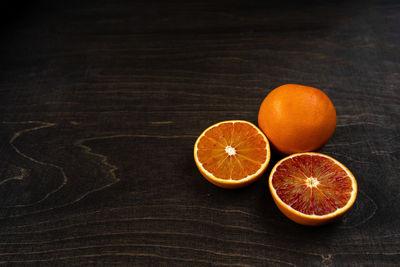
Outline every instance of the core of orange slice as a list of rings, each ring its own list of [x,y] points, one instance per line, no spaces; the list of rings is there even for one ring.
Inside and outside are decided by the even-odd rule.
[[[272,170],[269,179],[269,186],[273,199],[280,210],[290,219],[300,224],[307,225],[320,225],[328,223],[340,217],[352,206],[355,201],[357,193],[357,185],[356,180],[352,173],[342,164],[336,160],[324,154],[309,152],[311,153],[300,153],[291,155],[283,159],[276,164]]]
[[[270,148],[268,140],[261,130],[251,123],[246,121],[238,120],[220,122],[209,127],[198,137],[194,147],[194,157],[196,165],[201,173],[207,180],[216,185],[225,188],[237,188],[245,186],[257,180],[265,171],[270,160]]]

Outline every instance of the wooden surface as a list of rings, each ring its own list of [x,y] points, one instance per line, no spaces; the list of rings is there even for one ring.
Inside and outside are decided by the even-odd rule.
[[[342,266],[367,265],[384,266],[400,264],[399,191],[400,123],[400,5],[395,1],[341,1],[334,3],[273,1],[199,1],[149,2],[99,1],[92,3],[81,1],[33,2],[2,6],[0,54],[0,158],[0,264],[55,266],[125,265],[144,266],[203,266],[216,265],[239,266]],[[298,83],[323,89],[333,101],[338,114],[337,129],[332,139],[320,152],[333,156],[349,167],[358,180],[359,194],[351,211],[337,223],[317,228],[300,227],[283,216],[274,204],[267,188],[267,175],[247,188],[233,191],[217,188],[202,178],[194,163],[192,151],[196,137],[208,126],[221,120],[242,119],[256,123],[259,105],[270,90],[285,83]],[[280,157],[274,154],[268,172]]]

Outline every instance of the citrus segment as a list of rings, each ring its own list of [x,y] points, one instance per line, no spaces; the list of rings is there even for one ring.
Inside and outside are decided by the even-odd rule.
[[[269,187],[274,200],[281,211],[290,218],[299,223],[309,225],[317,225],[326,223],[343,214],[351,207],[355,200],[357,191],[357,186],[356,181],[352,173],[342,164],[329,156],[318,153],[301,153],[292,155],[284,159],[277,163],[271,172],[269,180]]]
[[[258,179],[266,169],[270,159],[270,153],[269,142],[263,133],[254,125],[246,121],[234,120],[236,121],[226,121],[218,123],[208,128],[200,135],[195,144],[194,151],[194,156],[196,164],[200,171],[207,180],[219,186],[226,188],[235,188],[244,186]]]

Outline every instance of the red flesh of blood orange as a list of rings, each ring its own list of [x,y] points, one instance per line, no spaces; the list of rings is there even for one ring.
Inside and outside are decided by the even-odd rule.
[[[329,156],[318,153],[302,153],[289,156],[277,163],[271,172],[269,180],[269,184],[270,190],[275,202],[280,210],[291,219],[301,224],[310,225],[318,225],[327,223],[341,216],[351,207],[355,200],[357,192],[357,183],[352,173],[342,164]]]

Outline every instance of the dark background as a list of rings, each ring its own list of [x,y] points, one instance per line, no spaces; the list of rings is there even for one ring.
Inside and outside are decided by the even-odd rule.
[[[1,7],[0,49],[0,264],[59,266],[83,265],[190,266],[226,265],[231,266],[299,266],[400,265],[399,192],[400,122],[400,3],[393,1],[244,1],[95,1],[53,1],[9,2]],[[359,187],[356,203],[343,219],[331,225],[315,228],[300,226],[285,218],[275,206],[267,188],[267,175],[251,186],[238,190],[222,190],[203,179],[194,163],[192,152],[195,139],[207,127],[222,120],[241,119],[256,123],[259,105],[270,90],[287,82],[319,87],[330,97],[337,110],[338,122],[334,137],[320,150],[344,163],[356,176]],[[274,153],[267,173],[280,157]]]

